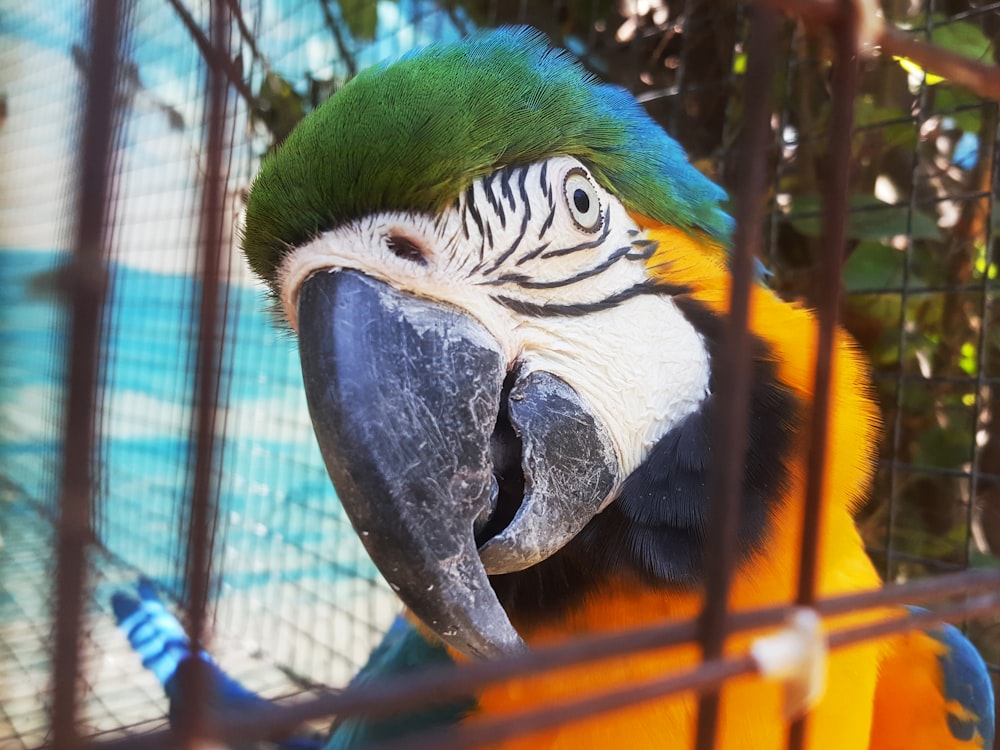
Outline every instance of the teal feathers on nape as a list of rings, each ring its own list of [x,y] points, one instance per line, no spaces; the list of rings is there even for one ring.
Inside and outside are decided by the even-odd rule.
[[[362,716],[337,719],[331,728],[330,739],[324,750],[348,750],[404,738],[413,733],[455,725],[477,707],[473,698],[457,698],[429,704],[422,708],[371,718]],[[388,684],[426,669],[454,666],[454,661],[442,643],[429,640],[400,614],[394,621],[380,643],[371,654],[366,664],[352,680],[350,687],[355,688],[381,683]]]
[[[506,166],[536,162],[557,155],[572,155],[586,164],[605,188],[619,196],[628,209],[671,226],[700,230],[728,244],[732,221],[719,206],[725,192],[691,165],[679,144],[666,134],[625,89],[600,82],[565,51],[549,46],[540,31],[516,26],[478,34],[457,43],[434,45],[363,71],[302,122],[279,149],[265,159],[249,195],[243,246],[252,270],[273,285],[277,267],[289,249],[339,225],[379,211],[439,212],[476,180]]]

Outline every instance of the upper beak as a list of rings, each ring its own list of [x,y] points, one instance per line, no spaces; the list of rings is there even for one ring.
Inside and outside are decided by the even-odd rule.
[[[298,309],[300,357],[310,413],[321,450],[340,500],[374,563],[410,610],[447,644],[470,657],[488,658],[519,653],[526,648],[492,589],[487,574],[517,571],[549,556],[576,535],[599,510],[618,479],[614,455],[601,427],[571,387],[546,371],[513,372],[498,343],[481,324],[459,309],[407,294],[352,270],[312,274],[300,287]],[[519,473],[514,485],[524,496],[511,499],[509,489],[501,493],[497,473]],[[477,534],[492,533],[477,550]]]

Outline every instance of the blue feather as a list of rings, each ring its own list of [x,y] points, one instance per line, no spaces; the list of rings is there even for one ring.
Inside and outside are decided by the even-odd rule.
[[[199,659],[208,665],[208,707],[215,714],[246,715],[273,708],[273,704],[248,689],[224,672],[206,651],[192,652],[189,639],[182,625],[172,613],[166,609],[156,593],[155,585],[145,577],[139,579],[136,589],[138,597],[123,591],[114,592],[111,599],[112,608],[119,626],[142,661],[143,666],[151,671],[162,685],[170,703],[169,717],[171,725],[175,727],[182,724],[189,705],[183,692],[181,673],[194,659]],[[282,750],[318,750],[322,743],[317,739],[302,737],[281,738],[276,744]]]
[[[927,630],[927,634],[944,646],[946,650],[937,658],[942,674],[945,700],[959,704],[969,715],[960,715],[949,711],[947,718],[949,730],[959,740],[964,742],[972,739],[977,731],[983,739],[983,748],[993,748],[995,736],[995,703],[992,681],[985,662],[969,639],[955,626],[945,623],[941,627]],[[927,611],[918,607],[910,607],[911,612]]]

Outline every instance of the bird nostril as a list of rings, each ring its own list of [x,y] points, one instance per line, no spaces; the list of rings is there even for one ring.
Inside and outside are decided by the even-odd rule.
[[[517,378],[517,370],[513,369],[508,373],[502,388],[499,412],[490,443],[494,466],[493,472],[497,483],[498,495],[493,513],[476,535],[476,544],[480,546],[502,531],[510,524],[520,507],[524,497],[525,479],[522,467],[523,453],[522,441],[515,431],[509,417],[509,396]]]
[[[427,261],[424,253],[420,247],[414,242],[405,236],[393,234],[387,237],[387,247],[392,253],[401,259],[417,263],[420,265],[427,265]]]

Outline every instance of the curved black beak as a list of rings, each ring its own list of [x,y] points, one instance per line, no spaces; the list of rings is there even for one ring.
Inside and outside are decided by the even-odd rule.
[[[518,653],[526,648],[492,589],[487,575],[518,570],[550,555],[573,537],[600,508],[616,479],[614,455],[597,424],[570,386],[546,372],[513,373],[513,387],[503,388],[509,365],[498,343],[480,323],[459,309],[408,294],[352,270],[315,273],[300,286],[298,308],[300,357],[310,413],[321,450],[341,502],[374,563],[407,606],[446,643],[468,656],[486,658]],[[511,500],[507,491],[498,510],[497,449],[498,415],[505,415],[507,433],[516,435],[517,450],[503,462],[522,466],[524,497]],[[476,534],[489,527],[494,535],[477,551]]]

